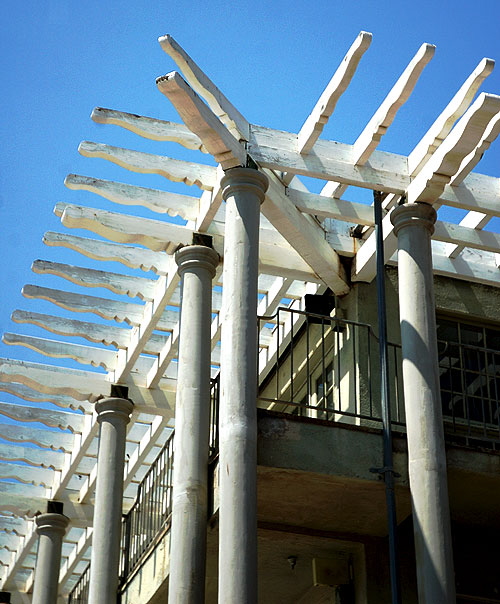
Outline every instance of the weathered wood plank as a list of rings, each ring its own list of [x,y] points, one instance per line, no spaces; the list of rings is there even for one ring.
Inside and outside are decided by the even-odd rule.
[[[31,443],[41,447],[57,451],[61,450],[65,452],[70,452],[73,448],[75,440],[75,436],[71,434],[60,431],[50,430],[17,425],[13,425],[0,423],[0,437],[13,442],[24,443]]]
[[[121,349],[125,349],[130,346],[131,334],[131,330],[118,327],[80,321],[56,316],[18,310],[12,314],[12,320],[17,323],[24,323],[37,325],[45,329],[50,332],[61,335],[82,337],[90,341]],[[169,336],[154,333],[144,345],[143,353],[147,354],[158,354],[166,343]]]
[[[207,104],[222,122],[237,139],[249,140],[249,125],[247,121],[206,75],[186,52],[170,35],[166,35],[159,38],[159,42],[163,50],[172,57],[184,75],[191,87],[206,100]]]
[[[200,138],[208,151],[221,166],[225,170],[233,167],[246,165],[246,150],[219,119],[177,72],[172,72],[156,79],[157,87],[171,102],[188,128]]]
[[[19,383],[47,394],[62,394],[78,400],[94,402],[99,395],[109,396],[111,389],[111,383],[106,380],[106,376],[98,373],[48,365],[2,358],[0,362],[0,381]]]
[[[21,384],[45,394],[62,395],[79,400],[94,402],[99,396],[110,396],[112,382],[108,380],[104,374],[24,361],[0,358],[0,382]],[[155,415],[162,415],[170,420],[173,416],[175,380],[169,379],[161,380],[157,389],[146,389],[143,377],[132,374],[125,384],[129,389],[129,396],[135,403],[135,411]]]
[[[100,297],[77,294],[70,292],[28,284],[23,287],[22,292],[26,298],[35,299],[43,299],[49,301],[58,306],[74,312],[91,313],[95,314],[107,320],[114,320],[118,322],[125,322],[131,325],[139,325],[143,316],[142,306],[138,304],[127,302],[120,302]]]
[[[0,478],[5,479],[15,479],[25,484],[29,484],[37,486],[43,486],[47,488],[51,488],[54,478],[54,471],[50,469],[36,468],[26,465],[21,465],[14,463],[0,463]]]
[[[153,118],[100,107],[97,107],[92,111],[91,118],[94,122],[102,124],[113,124],[121,127],[150,140],[170,142],[175,142],[189,149],[207,152],[199,138],[188,129],[185,125]]]
[[[158,325],[171,298],[179,283],[180,278],[177,272],[177,265],[172,257],[170,269],[167,275],[160,277],[156,287],[152,302],[147,303],[144,309],[143,318],[141,325],[132,331],[129,345],[126,352],[119,353],[118,361],[115,372],[115,380],[120,381],[130,373],[143,349],[146,343],[150,338],[154,330]],[[164,346],[169,346],[175,336],[173,334]],[[147,387],[151,387],[148,377],[146,383]],[[174,333],[177,329],[178,321],[174,327]],[[157,383],[153,384],[156,388]]]
[[[398,110],[409,98],[424,68],[434,56],[435,46],[430,44],[423,44],[401,75],[391,90],[355,142],[353,146],[353,161],[359,165],[363,165],[369,158],[392,123]]]
[[[370,45],[372,38],[372,33],[361,31],[353,43],[318,100],[315,106],[298,133],[297,142],[299,153],[306,154],[310,152],[333,112],[338,101],[349,85],[355,73],[361,58]]]
[[[105,238],[121,243],[139,243],[154,251],[164,251],[171,255],[180,244],[185,245],[190,244],[192,240],[192,231],[182,226],[152,219],[138,217],[70,204],[58,203],[54,209],[54,213],[61,217],[61,223],[70,228],[80,228],[89,230],[96,233]]]
[[[362,225],[373,226],[374,222],[373,207],[364,204],[351,202],[311,193],[297,190],[298,189],[288,188],[286,194],[299,210],[304,213],[308,214]]]
[[[92,414],[94,410],[94,406],[92,402],[77,400],[68,396],[53,394],[47,394],[33,389],[23,384],[11,382],[0,382],[0,391],[12,394],[24,400],[35,402],[49,402],[62,408],[69,408],[75,411],[81,411],[86,414]]]
[[[284,238],[295,248],[298,253],[327,286],[331,287],[337,295],[343,295],[349,291],[343,268],[336,253],[326,241],[324,232],[319,225],[309,221],[305,216],[301,214],[285,195],[283,186],[272,172],[266,171],[269,178],[269,188],[264,202],[261,207],[262,214],[267,218]]]
[[[76,312],[96,314],[104,319],[127,323],[134,326],[138,326],[143,322],[145,305],[126,302],[117,301],[99,297],[80,294],[28,284],[23,287],[22,292],[25,297],[32,299],[43,299],[63,308]],[[179,312],[172,310],[165,310],[157,324],[157,328],[164,331],[172,331],[179,318]]]
[[[12,462],[19,461],[34,466],[39,466],[43,468],[51,468],[55,470],[62,470],[65,461],[65,457],[64,453],[32,447],[25,447],[18,445],[0,443],[0,459],[6,461]]]
[[[382,138],[392,123],[398,111],[409,98],[424,68],[428,64],[435,52],[435,46],[428,44],[423,44],[410,62],[355,142],[352,149],[352,161],[358,165],[364,165],[376,149]],[[330,180],[323,188],[320,194],[340,198],[347,188],[346,184],[336,184]]]
[[[0,524],[0,531],[9,534],[13,534],[18,536],[22,536],[26,535],[28,528],[29,522],[21,518],[17,518],[12,516],[2,516]]]
[[[490,122],[500,110],[500,96],[482,93],[460,120],[408,187],[407,194],[408,202],[422,201],[433,204],[437,201],[443,192],[445,186],[457,172],[464,158],[473,151],[480,142]]]
[[[204,190],[211,190],[216,184],[216,167],[166,157],[88,141],[84,141],[79,146],[78,150],[84,157],[99,158],[104,159],[131,171],[146,174],[157,174],[175,182],[181,182],[190,186],[195,185]]]
[[[459,168],[464,158],[477,146],[489,124],[500,108],[500,96],[481,94],[442,143],[409,186],[407,192],[408,203],[421,201],[432,204],[443,198],[445,188]],[[376,270],[374,233],[373,232],[357,253],[352,275],[352,281],[370,281],[374,278]],[[391,234],[392,228],[389,216],[385,216],[383,222],[384,244],[386,257],[390,258],[397,248],[396,237]]]
[[[135,205],[145,207],[155,212],[169,215],[173,217],[179,216],[186,220],[195,220],[198,212],[199,198],[186,195],[131,185],[119,182],[111,181],[73,174],[69,174],[65,179],[65,185],[72,190],[84,190],[89,191],[120,205]]]
[[[4,402],[0,402],[0,414],[20,422],[39,422],[49,427],[81,433],[85,423],[85,416],[78,414],[58,411],[25,405],[21,405]]]
[[[85,287],[101,287],[109,290],[117,294],[129,296],[130,298],[137,297],[144,301],[151,301],[154,294],[155,280],[116,273],[81,267],[54,262],[41,260],[35,260],[32,265],[33,272],[40,274],[52,274],[63,278],[77,285]]]
[[[311,153],[307,155],[302,155],[296,151],[297,144],[296,135],[290,135],[286,133],[276,133],[272,138],[269,129],[252,126],[251,137],[248,147],[249,154],[260,166],[281,172],[285,171],[290,173],[339,182],[364,188],[369,188],[386,192],[403,193],[408,186],[410,181],[404,166],[400,172],[396,172],[378,168],[371,161],[363,166],[357,166],[349,159],[350,146],[321,141],[317,143]],[[387,159],[394,160],[394,156],[387,155]],[[380,160],[383,156],[378,155],[375,160]]]
[[[147,249],[87,238],[72,235],[53,232],[49,231],[44,234],[43,241],[48,246],[66,247],[93,259],[103,261],[113,261],[121,263],[130,268],[138,268],[144,271],[152,271],[158,274],[166,274],[166,269],[169,257],[167,254],[160,254]]]
[[[454,96],[413,150],[408,157],[408,166],[410,175],[416,175],[434,152],[445,139],[451,130],[455,122],[464,114],[483,81],[492,71],[494,67],[494,61],[486,58],[481,61]]]
[[[113,371],[116,365],[117,359],[117,352],[108,349],[86,346],[63,341],[45,339],[27,335],[23,335],[11,333],[5,333],[2,339],[5,344],[24,346],[41,354],[53,358],[66,358],[71,359],[81,364],[86,364],[95,367],[101,367],[108,371]]]

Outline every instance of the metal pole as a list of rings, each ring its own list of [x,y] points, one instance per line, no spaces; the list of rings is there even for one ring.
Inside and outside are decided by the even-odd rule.
[[[389,383],[389,373],[387,343],[387,328],[385,286],[385,268],[382,225],[382,193],[374,190],[374,208],[376,243],[378,319],[380,362],[381,396],[383,443],[383,468],[378,471],[384,476],[387,511],[390,571],[392,604],[401,604],[401,596],[398,560],[397,523],[394,484],[394,477],[392,443],[391,417]]]

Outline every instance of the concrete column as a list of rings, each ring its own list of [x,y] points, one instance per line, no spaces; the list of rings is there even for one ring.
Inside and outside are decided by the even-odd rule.
[[[99,444],[95,498],[95,507],[93,523],[93,535],[89,587],[89,604],[116,603],[119,575],[120,550],[124,467],[126,436],[126,429],[134,404],[127,399],[114,397],[100,399],[95,406],[98,415],[97,420],[100,424]]]
[[[205,572],[206,554],[208,457],[210,401],[211,308],[212,281],[219,261],[218,255],[212,248],[200,245],[191,245],[181,249],[175,256],[181,281],[181,304],[175,425],[172,515],[170,546],[169,604],[205,604]]]
[[[398,241],[399,297],[405,403],[408,445],[410,487],[412,500],[419,600],[419,604],[455,604],[455,588],[447,480],[446,459],[440,393],[431,246],[431,239],[437,212],[429,205],[421,202],[399,206],[392,214],[391,218]]]
[[[263,200],[268,184],[267,177],[255,169],[235,168],[227,171],[221,183],[223,198],[226,202],[226,215],[223,278],[220,390],[220,457],[219,560],[219,603],[257,604],[257,545],[256,450],[257,425],[256,418],[257,334],[257,293],[260,204]]]
[[[56,604],[58,597],[58,588],[61,560],[62,542],[70,519],[62,514],[62,504],[59,504],[57,512],[52,510],[49,502],[47,513],[41,514],[35,517],[36,531],[39,537],[33,592],[32,604]],[[9,602],[11,599],[0,599],[3,602]]]

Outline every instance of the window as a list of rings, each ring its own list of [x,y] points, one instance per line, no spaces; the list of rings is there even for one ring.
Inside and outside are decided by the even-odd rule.
[[[437,317],[437,330],[441,393],[444,416],[450,417],[459,422],[478,425],[499,425],[500,363],[500,330],[491,327],[471,324],[446,318]]]

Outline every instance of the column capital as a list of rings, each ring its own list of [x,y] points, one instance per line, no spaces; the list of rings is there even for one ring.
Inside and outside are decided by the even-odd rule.
[[[185,271],[199,268],[204,269],[210,273],[212,279],[215,275],[216,269],[219,262],[219,254],[212,248],[201,245],[189,245],[182,248],[175,253],[175,260],[178,266],[178,272],[181,276]]]
[[[132,412],[134,405],[130,400],[117,397],[107,397],[99,400],[95,403],[95,409],[98,415],[97,420],[100,424],[104,420],[108,420],[114,418],[120,419],[127,424],[130,420],[130,415]]]
[[[401,205],[397,207],[391,214],[391,221],[394,227],[394,233],[397,235],[402,228],[409,226],[422,226],[428,229],[431,235],[434,231],[434,224],[437,218],[437,213],[431,205],[423,202],[418,202]]]
[[[62,535],[64,535],[70,519],[61,513],[46,513],[40,514],[35,517],[36,529],[37,534],[42,535],[49,535],[55,533]]]
[[[265,193],[267,190],[269,182],[267,176],[258,170],[251,168],[236,167],[226,171],[224,176],[221,181],[222,196],[225,202],[231,195],[237,192],[247,192],[252,193],[259,198],[260,203],[264,202]]]

